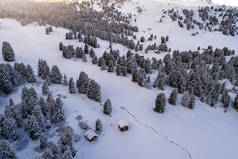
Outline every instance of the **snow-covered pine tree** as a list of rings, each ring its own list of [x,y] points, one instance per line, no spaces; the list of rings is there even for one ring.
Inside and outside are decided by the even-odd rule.
[[[110,115],[112,111],[112,107],[110,99],[107,99],[105,103],[104,102],[103,112],[108,115]]]
[[[48,142],[46,136],[43,134],[41,134],[40,139],[40,148],[46,148],[48,146]]]
[[[59,50],[62,51],[63,50],[63,46],[64,46],[62,42],[60,42],[59,45]]]
[[[15,61],[15,55],[13,50],[9,42],[4,41],[2,44],[2,53],[4,60],[10,62]]]
[[[92,59],[95,55],[95,52],[93,48],[91,48],[89,54]]]
[[[89,53],[89,46],[86,44],[85,43],[84,49],[84,53],[87,54]]]
[[[138,70],[136,69],[134,69],[132,73],[132,81],[134,82],[138,82],[139,74]]]
[[[60,138],[58,142],[59,148],[61,153],[63,153],[68,150],[71,152],[71,153],[73,157],[76,153],[76,151],[73,146],[73,141],[74,133],[72,128],[68,126],[67,126],[64,131],[64,133]]]
[[[43,159],[55,159],[53,154],[49,148],[47,148],[44,152],[41,157]]]
[[[53,108],[55,108],[56,103],[52,95],[53,94],[48,94],[45,105],[45,108],[42,108],[43,115],[44,114],[47,118],[48,119],[52,118],[51,117],[51,112],[53,112]]]
[[[8,140],[15,141],[18,137],[19,135],[18,134],[16,120],[13,118],[6,118],[8,117],[4,118],[2,125],[1,131],[1,135],[6,139]]]
[[[98,101],[100,102],[101,100],[101,92],[100,88],[101,89],[99,84],[97,83],[93,80],[92,79],[89,83],[87,91],[87,94],[88,98],[95,99],[93,100]]]
[[[55,104],[53,106],[50,111],[50,120],[52,123],[56,123],[62,121],[64,121],[65,120],[63,108],[63,103],[61,99],[62,98],[56,98]]]
[[[41,59],[39,59],[38,64],[38,76],[42,78],[43,79],[48,79],[46,78],[50,76],[50,69],[46,61],[45,61]]]
[[[86,94],[87,92],[89,81],[88,75],[84,72],[82,71],[79,76],[79,78],[76,83],[78,90],[79,93]]]
[[[45,116],[47,112],[46,109],[46,103],[44,98],[42,97],[40,97],[38,104],[44,116]]]
[[[36,82],[36,78],[34,74],[34,72],[31,66],[29,65],[26,66],[26,72],[25,70],[26,74],[25,76],[26,78],[29,83],[32,83]]]
[[[45,81],[44,80],[42,87],[42,95],[48,95],[49,94],[49,90],[48,83]]]
[[[42,128],[41,128],[39,123],[34,115],[32,115],[28,116],[28,118],[27,127],[29,135],[32,139],[38,139],[40,136],[42,132]]]
[[[32,113],[32,115],[34,115],[36,119],[39,124],[41,130],[44,131],[45,127],[45,120],[41,109],[39,105],[36,105],[33,110]]]
[[[181,104],[182,106],[187,107],[189,106],[190,99],[190,95],[189,92],[185,92],[182,97]]]
[[[51,151],[54,157],[54,159],[56,159],[60,158],[61,153],[60,155],[60,153],[59,146],[54,143],[53,143],[50,148]]]
[[[109,60],[108,65],[108,72],[114,72],[114,65],[112,60]]]
[[[100,62],[101,70],[104,70],[102,71],[106,70],[106,63],[103,57]]]
[[[225,89],[223,93],[221,98],[221,102],[223,103],[224,108],[228,108],[230,103],[230,99],[231,101],[230,96],[228,92],[228,89]]]
[[[67,151],[64,152],[62,156],[62,159],[73,159],[71,152],[67,150]]]
[[[0,158],[3,159],[17,159],[17,157],[14,149],[12,145],[6,140],[2,139],[1,141],[0,139]]]
[[[233,108],[238,111],[238,93],[235,97],[233,104]]]
[[[25,86],[22,90],[22,95],[21,93],[22,99],[21,106],[22,118],[27,118],[28,115],[32,114],[32,111],[35,105],[37,105],[38,101],[37,95],[34,88],[27,89]]]
[[[50,78],[52,83],[57,84],[61,84],[62,82],[62,75],[58,67],[59,66],[54,65],[51,70]]]
[[[177,97],[178,91],[179,90],[175,89],[171,92],[169,99],[168,98],[168,103],[172,105],[176,105]]]
[[[68,86],[68,80],[66,75],[64,73],[63,82],[62,84],[65,86]]]
[[[92,57],[92,64],[97,64],[97,56],[96,55]]]
[[[121,68],[120,64],[117,64],[116,71],[116,75],[119,76],[120,76],[122,71],[122,66]]]
[[[155,103],[155,106],[154,111],[159,113],[163,113],[165,109],[166,102],[166,98],[164,93],[159,93],[157,96]]]
[[[83,50],[81,47],[77,47],[76,50],[76,58],[82,58],[83,56],[84,51]]]
[[[195,105],[195,97],[193,93],[190,95],[190,99],[188,107],[189,109],[193,109]]]
[[[69,81],[69,91],[71,94],[75,94],[76,92],[75,84],[73,78],[71,77]]]
[[[102,123],[100,119],[97,119],[95,125],[96,123],[96,133],[100,134],[102,131]]]

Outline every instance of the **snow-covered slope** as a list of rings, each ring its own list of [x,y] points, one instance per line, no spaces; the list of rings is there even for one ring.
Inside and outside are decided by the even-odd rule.
[[[238,117],[237,112],[230,108],[226,114],[223,108],[219,106],[212,108],[197,100],[195,110],[190,110],[183,107],[179,104],[176,106],[167,105],[165,114],[153,113],[155,99],[160,90],[156,89],[148,89],[140,87],[136,84],[132,83],[130,77],[120,77],[101,70],[90,62],[84,63],[80,60],[67,60],[63,58],[61,53],[58,49],[59,42],[76,46],[84,46],[76,40],[65,40],[65,34],[67,30],[60,28],[53,28],[54,32],[49,35],[45,35],[45,28],[34,24],[28,25],[24,27],[14,20],[4,19],[0,19],[0,49],[3,41],[10,42],[16,54],[16,61],[30,64],[36,72],[39,58],[45,59],[50,66],[54,65],[58,65],[61,71],[69,77],[77,79],[80,71],[85,71],[89,76],[97,81],[102,86],[102,102],[109,98],[112,100],[113,110],[111,116],[105,116],[102,112],[102,105],[90,100],[84,95],[76,94],[72,95],[68,93],[68,88],[63,86],[51,85],[50,89],[54,96],[60,94],[68,98],[63,99],[67,122],[79,134],[84,134],[78,125],[77,116],[82,115],[84,120],[93,128],[96,120],[100,118],[103,124],[103,132],[98,141],[90,143],[83,137],[77,145],[79,152],[77,157],[83,159],[92,159],[96,158],[101,159],[156,159],[160,158],[167,159],[222,159],[226,158],[233,159],[237,158],[238,135],[237,137],[238,127],[237,123]],[[173,50],[195,50],[199,46],[205,48],[210,45],[220,48],[227,47],[235,50],[237,55],[238,50],[237,45],[238,37],[225,36],[217,32],[201,32],[195,37],[191,35],[192,31],[182,30],[167,17],[163,23],[159,23],[163,9],[184,6],[190,9],[198,6],[208,4],[204,1],[186,0],[179,1],[173,0],[166,1],[160,0],[132,0],[119,8],[122,12],[135,14],[136,21],[132,24],[139,26],[140,30],[136,37],[144,36],[149,38],[150,34],[155,34],[159,37],[169,35],[170,39],[168,46]],[[32,149],[39,143],[33,142],[28,145],[26,149],[18,153],[19,159],[27,158],[33,159],[36,153]],[[15,99],[16,103],[20,101],[20,87],[17,92],[2,100],[0,111],[2,112],[5,105],[10,97]],[[124,120],[128,122],[130,127],[129,131],[121,133],[118,129],[117,124],[119,120]],[[109,42],[98,40],[100,44],[100,48],[95,49],[96,55],[102,55],[105,50],[108,50]],[[164,53],[156,55],[151,52],[147,54],[140,52],[138,53],[142,55],[150,58],[154,57],[158,59],[166,55]],[[120,50],[120,54],[126,54],[128,49],[116,43],[113,47]],[[166,86],[165,91],[167,99],[172,89]],[[141,7],[143,11],[139,15],[137,7]],[[40,87],[33,85],[40,93]],[[181,96],[180,94],[177,103],[181,102]],[[1,55],[0,62],[5,63]],[[233,100],[235,94],[231,94]]]
[[[54,33],[48,36],[44,34],[45,28],[32,25],[22,27],[15,20],[0,19],[0,31],[1,41],[6,40],[10,42],[15,50],[16,54],[16,58],[18,62],[24,62],[32,65],[36,71],[36,65],[39,58],[46,59],[50,66],[54,64],[58,65],[61,70],[69,76],[77,78],[80,71],[84,71],[99,82],[102,87],[102,100],[111,99],[113,106],[113,110],[112,117],[108,117],[102,114],[102,106],[94,102],[79,94],[69,96],[67,88],[60,86],[51,86],[50,88],[54,95],[59,94],[67,96],[66,100],[63,100],[68,124],[72,126],[77,133],[82,133],[78,126],[77,121],[75,117],[80,114],[88,122],[91,127],[94,127],[94,123],[97,118],[101,119],[103,123],[103,134],[96,143],[88,143],[83,137],[78,146],[80,158],[85,159],[91,158],[118,159],[136,158],[141,159],[146,158],[155,159],[160,158],[171,159],[175,158],[180,159],[189,159],[214,158],[221,159],[225,158],[236,159],[236,149],[238,142],[238,138],[236,134],[238,127],[236,123],[238,119],[237,113],[232,110],[224,113],[222,108],[211,108],[203,104],[196,100],[196,108],[191,111],[180,106],[166,106],[166,113],[162,114],[153,113],[153,110],[155,98],[159,91],[142,88],[132,83],[129,78],[117,77],[116,75],[105,72],[101,72],[99,68],[88,63],[83,63],[77,60],[73,61],[65,61],[58,50],[58,44],[61,40],[66,44],[70,42],[64,40],[65,29],[58,29],[54,28]],[[211,37],[214,35],[204,35],[195,39],[193,45],[189,46],[183,43],[176,44],[182,37],[175,37],[170,44],[174,48],[191,48],[197,44],[209,45],[203,41],[204,36]],[[130,131],[123,133],[119,132],[117,125],[118,120],[125,120],[129,122],[130,126]],[[217,40],[211,42],[220,47],[228,45],[235,48],[236,39],[226,39],[231,43],[224,43],[225,36],[217,35],[217,38],[224,39],[223,44]],[[32,159],[32,144],[28,145],[26,150],[19,153],[20,158],[27,156]],[[102,54],[103,50],[107,48],[108,43],[101,41],[102,47],[96,50],[96,54]],[[10,96],[16,99],[20,97],[18,93]],[[171,90],[166,87],[167,98]],[[82,45],[74,41],[75,46]],[[6,104],[7,99],[5,99],[2,106]],[[190,37],[185,33],[183,37]],[[116,46],[120,49],[123,50],[121,46]],[[0,59],[3,62],[2,56]]]

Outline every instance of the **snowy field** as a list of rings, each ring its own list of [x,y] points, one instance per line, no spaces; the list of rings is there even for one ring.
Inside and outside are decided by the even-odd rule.
[[[94,79],[100,84],[102,91],[102,101],[104,102],[107,98],[111,99],[113,110],[111,116],[105,116],[102,111],[102,105],[88,99],[85,95],[77,94],[72,95],[68,93],[68,88],[63,86],[51,85],[50,89],[55,97],[58,93],[67,97],[63,100],[67,123],[74,128],[76,133],[81,134],[84,132],[79,128],[76,118],[78,115],[82,115],[84,120],[93,128],[96,120],[101,119],[103,126],[103,133],[96,142],[90,143],[82,136],[82,137],[76,148],[80,150],[76,158],[85,159],[146,159],[159,159],[157,158],[168,159],[237,159],[238,135],[238,127],[237,123],[238,119],[238,114],[231,107],[225,114],[222,106],[210,107],[197,100],[195,106],[194,110],[187,109],[178,104],[174,106],[167,104],[165,113],[159,114],[153,111],[155,98],[160,91],[157,89],[148,89],[140,87],[136,84],[132,83],[130,77],[119,77],[114,74],[101,71],[99,67],[93,65],[89,62],[85,63],[80,60],[67,60],[63,58],[61,53],[58,49],[60,42],[77,46],[84,46],[76,40],[65,40],[65,34],[67,30],[60,28],[53,28],[54,32],[49,35],[45,35],[45,28],[36,24],[31,24],[26,26],[22,26],[14,20],[6,19],[0,19],[0,49],[3,41],[8,41],[12,46],[16,55],[16,62],[23,62],[32,66],[36,73],[39,58],[46,60],[49,66],[58,65],[61,71],[69,77],[77,79],[81,71],[85,71],[90,77]],[[170,35],[170,40],[167,45],[174,50],[196,50],[199,45],[202,49],[210,45],[220,48],[227,47],[235,50],[237,55],[238,49],[237,45],[238,37],[225,36],[220,33],[214,32],[210,33],[202,32],[196,37],[190,35],[193,32],[183,29],[179,29],[176,23],[173,23],[168,17],[164,23],[158,23],[160,18],[162,9],[173,7],[175,4],[170,5],[152,0],[148,1],[133,1],[120,8],[122,11],[131,13],[135,12],[137,21],[132,23],[139,26],[140,30],[137,36],[142,36],[148,37],[151,33],[161,36]],[[31,142],[25,150],[17,153],[20,159],[26,158],[33,159],[37,152],[32,153],[36,142]],[[2,100],[0,107],[1,112],[10,97],[20,102],[20,87],[17,92]],[[116,125],[120,120],[124,120],[128,122],[130,126],[129,131],[121,133]],[[105,50],[109,50],[109,42],[98,40],[102,47],[95,49],[96,55],[102,55]],[[121,55],[126,54],[127,49],[119,44],[112,47],[120,50]],[[151,58],[153,57],[160,58],[166,54],[156,55],[150,52],[143,56]],[[140,14],[136,14],[136,7],[137,5],[142,7],[144,11]],[[165,87],[167,99],[173,89]],[[32,85],[37,88],[40,95],[40,86]],[[181,102],[181,96],[180,94],[177,103]],[[5,63],[1,55],[0,62]],[[188,8],[197,7],[189,5]],[[233,99],[235,94],[231,94]]]

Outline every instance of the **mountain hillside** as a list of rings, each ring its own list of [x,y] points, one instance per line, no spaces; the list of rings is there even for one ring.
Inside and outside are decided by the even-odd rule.
[[[222,6],[213,4],[209,1],[197,0],[118,0],[112,1],[98,0],[67,4],[61,3],[16,2],[13,4],[7,1],[0,6],[0,82],[0,159],[7,159],[112,159],[176,159],[236,159],[238,142],[238,111],[238,50],[237,46],[238,36],[237,22],[238,16],[235,8]]]

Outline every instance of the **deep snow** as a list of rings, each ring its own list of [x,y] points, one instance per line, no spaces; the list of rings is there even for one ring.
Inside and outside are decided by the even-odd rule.
[[[24,27],[14,20],[4,19],[0,19],[0,49],[3,41],[9,41],[15,51],[17,62],[22,62],[32,65],[35,71],[37,70],[37,63],[39,58],[45,59],[50,66],[57,64],[61,71],[76,80],[81,70],[84,71],[101,85],[102,91],[102,101],[110,98],[113,106],[112,117],[103,114],[102,109],[102,105],[90,100],[84,95],[70,95],[67,87],[55,85],[50,86],[50,89],[54,95],[61,94],[67,97],[63,100],[68,124],[73,127],[76,133],[83,134],[78,125],[77,116],[82,115],[84,120],[94,129],[97,118],[101,119],[103,126],[103,132],[98,141],[90,143],[83,137],[77,146],[79,150],[78,157],[82,159],[92,159],[96,158],[101,159],[129,159],[133,158],[142,159],[146,158],[153,159],[163,158],[166,159],[189,159],[190,157],[194,159],[202,159],[211,158],[222,159],[227,158],[232,159],[236,159],[238,142],[238,124],[237,126],[238,114],[233,109],[229,109],[227,113],[223,112],[223,108],[219,106],[212,108],[196,100],[195,110],[188,110],[180,105],[181,94],[179,97],[177,106],[166,105],[166,109],[164,114],[160,114],[153,112],[155,98],[160,91],[156,89],[149,89],[138,87],[138,85],[131,82],[130,77],[119,77],[114,74],[101,71],[98,67],[93,65],[89,62],[85,63],[80,60],[67,60],[63,58],[61,52],[57,50],[59,42],[66,44],[74,44],[74,46],[83,46],[83,44],[73,40],[67,41],[64,39],[66,30],[61,28],[54,28],[54,32],[49,35],[45,35],[45,28],[34,24],[28,25]],[[145,1],[134,0],[126,5],[121,7],[121,11],[136,13],[136,5],[141,6],[144,10],[142,14],[136,14],[137,22],[133,23],[139,26],[140,30],[137,36],[143,35],[147,37],[152,33],[161,36],[170,35],[170,40],[168,44],[173,50],[178,49],[182,50],[195,49],[199,46],[204,47],[210,45],[221,48],[226,47],[237,50],[237,45],[238,37],[233,37],[225,36],[220,33],[201,33],[195,37],[191,36],[191,32],[178,28],[177,24],[173,23],[167,18],[165,23],[157,23],[161,15],[161,10],[165,7],[171,7],[176,4],[167,5],[166,3],[159,3],[153,0]],[[18,153],[20,159],[26,158],[33,159],[36,153],[32,153],[34,146],[36,146],[36,141],[28,145],[27,149]],[[130,127],[128,132],[120,132],[117,125],[120,120],[124,120],[128,122]],[[2,111],[9,97],[20,100],[20,87],[15,94],[3,99],[0,109]],[[101,48],[95,50],[97,55],[102,55],[104,50],[108,48],[109,43],[104,41],[99,40]],[[128,50],[120,45],[113,45],[113,49],[120,48],[120,54],[125,54]],[[160,58],[165,55],[156,55],[151,52],[144,56]],[[172,90],[166,87],[165,91],[167,99]],[[0,62],[4,62],[2,57],[0,57]],[[235,94],[231,94],[233,99]]]

